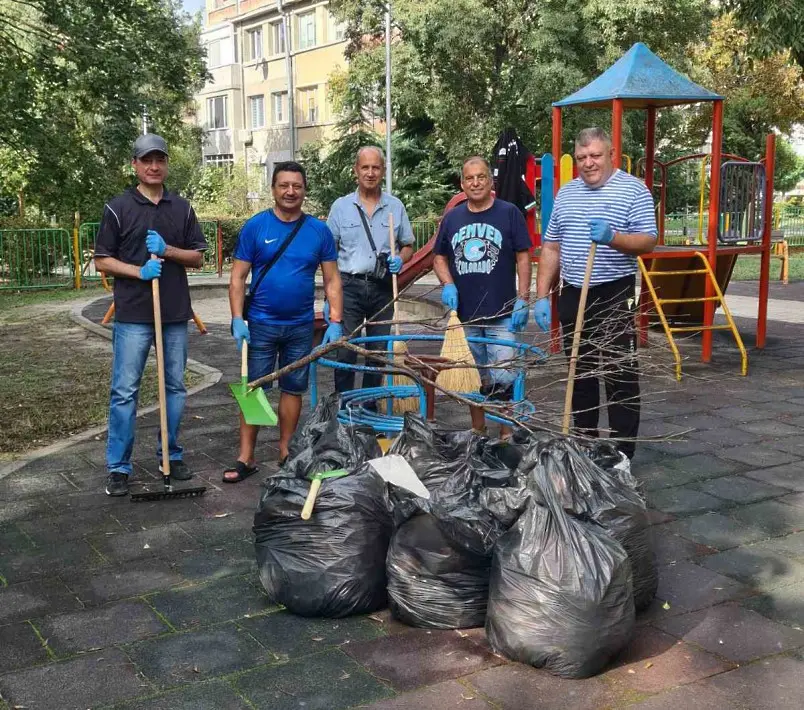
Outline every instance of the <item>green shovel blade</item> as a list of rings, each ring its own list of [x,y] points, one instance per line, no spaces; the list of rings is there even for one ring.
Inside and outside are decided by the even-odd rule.
[[[254,426],[275,426],[278,422],[277,417],[268,400],[263,389],[259,387],[253,390],[249,391],[247,379],[243,378],[240,383],[233,383],[229,385],[247,424]]]

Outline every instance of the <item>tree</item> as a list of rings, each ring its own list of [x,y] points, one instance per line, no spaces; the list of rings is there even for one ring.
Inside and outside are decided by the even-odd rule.
[[[792,190],[804,179],[804,159],[796,153],[791,144],[782,138],[777,138],[776,149],[776,163],[774,187],[775,191],[783,194]]]
[[[790,0],[723,0],[723,8],[734,11],[736,19],[749,36],[751,51],[759,56],[764,57],[789,50],[792,58],[800,67],[804,68],[804,9],[800,1]]]
[[[154,126],[171,140],[184,134],[184,118],[194,91],[202,85],[206,75],[198,25],[190,22],[177,0],[0,0],[0,91],[5,99],[0,114],[0,143],[8,153],[4,158],[17,168],[12,179],[0,173],[0,192],[8,193],[22,185],[29,201],[48,213],[56,213],[64,217],[76,210],[96,216],[105,199],[124,185],[128,178],[124,167],[130,159],[130,144],[137,134],[143,105],[152,118]]]

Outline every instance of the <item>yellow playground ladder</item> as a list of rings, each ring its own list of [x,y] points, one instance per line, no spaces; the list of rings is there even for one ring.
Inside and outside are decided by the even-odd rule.
[[[686,269],[666,271],[649,270],[641,256],[638,260],[644,285],[648,288],[675,359],[676,380],[680,382],[682,378],[681,357],[672,333],[712,330],[730,330],[741,353],[741,375],[746,376],[748,369],[748,360],[745,348],[714,273],[705,255],[697,250],[694,255],[699,258],[703,265],[701,269]],[[667,304],[705,302],[713,301],[722,308],[728,324],[720,325],[671,326],[666,318],[663,306]],[[701,275],[708,279],[713,286],[716,295],[710,297],[660,298],[653,284],[653,279],[657,277],[678,276],[688,275]]]

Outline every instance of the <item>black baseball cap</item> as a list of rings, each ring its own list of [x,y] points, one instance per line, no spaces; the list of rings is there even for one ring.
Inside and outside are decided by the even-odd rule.
[[[158,151],[168,156],[168,150],[166,141],[160,135],[148,133],[148,134],[140,135],[133,144],[133,158],[140,158],[151,152]]]

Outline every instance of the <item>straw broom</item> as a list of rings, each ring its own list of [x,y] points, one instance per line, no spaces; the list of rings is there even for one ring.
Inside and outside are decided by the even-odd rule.
[[[455,310],[450,313],[441,353],[441,357],[448,359],[466,366],[444,369],[438,373],[435,384],[447,390],[458,393],[467,393],[479,391],[481,384],[481,379],[469,346],[462,324]]]
[[[418,411],[419,407],[418,397],[410,397],[406,398],[393,398],[392,411],[396,414],[402,414],[408,411]],[[408,351],[406,341],[393,341],[393,362],[402,363]],[[389,234],[390,254],[392,259],[396,254],[396,244],[394,230],[393,212],[389,216]],[[393,315],[394,321],[398,321],[398,283],[396,274],[392,274],[392,283],[394,303],[394,310]],[[414,384],[409,377],[399,374],[394,374],[392,380],[394,386]],[[399,322],[395,322],[394,329],[396,335],[400,334]]]

